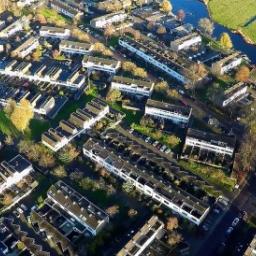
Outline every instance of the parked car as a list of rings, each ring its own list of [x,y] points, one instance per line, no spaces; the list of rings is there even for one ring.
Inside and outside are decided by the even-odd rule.
[[[157,141],[155,141],[153,144],[154,148],[155,147],[160,143]]]
[[[168,154],[172,152],[170,148],[168,148],[163,152],[167,154]]]
[[[238,217],[234,219],[232,223],[232,227],[238,226],[236,225],[239,223],[240,219]]]
[[[167,146],[165,145],[163,145],[160,149],[161,152],[164,152],[166,150]]]
[[[146,143],[148,143],[150,139],[150,137],[147,137],[145,140]]]
[[[229,227],[226,232],[227,235],[230,235],[234,229],[233,227]]]

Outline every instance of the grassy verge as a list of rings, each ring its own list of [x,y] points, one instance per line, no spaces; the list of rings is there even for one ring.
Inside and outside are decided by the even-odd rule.
[[[222,170],[207,166],[190,161],[179,160],[179,165],[204,179],[206,181],[211,185],[215,186],[223,191],[230,192],[234,189],[234,187],[236,184],[236,179],[230,177],[225,174]]]
[[[174,136],[172,135],[168,135],[164,133],[163,134],[160,130],[156,130],[152,128],[143,126],[135,123],[133,123],[132,126],[133,129],[143,134],[161,142],[164,144],[168,145],[171,148],[173,148],[177,146],[180,142],[180,140]]]

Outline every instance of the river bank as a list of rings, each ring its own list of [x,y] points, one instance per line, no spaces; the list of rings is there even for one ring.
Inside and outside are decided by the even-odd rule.
[[[174,13],[181,9],[185,10],[186,15],[185,22],[189,23],[196,27],[198,26],[198,23],[201,18],[210,18],[209,13],[209,12],[206,5],[204,4],[203,0],[171,0],[172,6],[173,4],[173,9]],[[223,32],[225,32],[229,34],[232,40],[234,48],[242,52],[248,56],[251,61],[252,64],[256,64],[256,47],[255,45],[245,41],[243,37],[237,32],[231,30],[226,27],[223,26],[218,23],[214,22],[214,26],[215,28],[213,34],[214,39],[218,39]]]
[[[230,21],[231,19],[227,18],[228,15],[225,15],[225,13],[220,14],[226,17],[223,20],[219,20],[218,15],[219,15],[218,12],[220,12],[222,6],[221,5],[221,3],[217,2],[219,0],[215,0],[221,7],[219,7],[216,10],[216,7],[212,6],[212,8],[209,4],[211,3],[207,0],[198,0],[200,1],[204,4],[212,21],[221,25],[229,30],[233,33],[238,35],[242,37],[243,39],[247,44],[256,45],[256,41],[255,41],[243,31],[241,27],[239,27],[236,29],[235,29],[231,26],[233,26],[237,23],[235,22],[233,22],[233,16],[232,16],[232,21]],[[244,20],[244,18],[248,18],[245,20],[252,19],[251,17],[245,17],[247,16],[243,17],[240,19]],[[232,11],[232,7],[228,7],[231,9]],[[238,16],[237,19],[238,20],[239,20]],[[223,6],[225,5],[224,3]],[[256,34],[256,29],[255,32]],[[224,21],[225,19],[225,23]]]

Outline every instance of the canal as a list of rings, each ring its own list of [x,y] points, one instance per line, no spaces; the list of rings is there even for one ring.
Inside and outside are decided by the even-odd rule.
[[[198,0],[171,0],[171,1],[173,8],[174,14],[175,12],[176,14],[179,9],[183,9],[185,11],[186,15],[185,21],[194,25],[195,26],[197,26],[200,19],[202,18],[209,17],[208,11],[206,7],[203,3]],[[242,37],[238,34],[233,33],[228,29],[216,23],[215,22],[215,27],[213,35],[215,38],[219,38],[220,34],[224,32],[227,32],[230,36],[232,40],[235,49],[236,49],[244,53],[251,59],[252,63],[252,64],[256,64],[256,46],[246,43]]]

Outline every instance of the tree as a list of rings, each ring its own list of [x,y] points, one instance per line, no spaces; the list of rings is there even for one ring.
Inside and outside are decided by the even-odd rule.
[[[178,10],[177,15],[177,19],[181,22],[185,19],[186,15],[183,9],[179,9],[181,10]]]
[[[119,101],[123,98],[122,97],[120,90],[114,89],[112,90],[110,90],[107,95],[106,97],[107,101],[114,102]]]
[[[175,147],[176,146],[181,142],[180,138],[179,138],[174,135],[170,135],[169,137],[168,135],[167,142],[171,147]]]
[[[152,30],[155,26],[155,23],[151,21],[147,23],[147,28],[148,30]]]
[[[147,73],[143,68],[137,67],[137,68],[133,70],[133,75],[141,78],[146,78],[147,77]]]
[[[65,166],[59,166],[55,168],[54,168],[51,173],[53,174],[51,175],[57,176],[55,177],[62,178],[67,177],[67,172],[64,167]]]
[[[52,55],[53,59],[57,59],[60,55],[60,52],[56,49],[55,48],[52,52]]]
[[[168,83],[165,81],[160,81],[162,82],[158,82],[155,86],[156,87],[154,87],[156,91],[161,92],[166,91],[168,88]]]
[[[26,247],[24,243],[20,241],[17,243],[17,246],[18,250],[23,251]]]
[[[99,189],[100,188],[99,184],[90,178],[89,177],[85,177],[87,178],[84,178],[79,181],[79,185],[82,189],[87,190],[94,190],[94,191]]]
[[[214,25],[212,21],[207,18],[201,18],[199,21],[199,29],[204,33],[210,36],[211,36],[214,30]]]
[[[169,0],[163,0],[161,4],[160,5],[160,9],[162,12],[169,13],[172,11],[172,6]]]
[[[138,213],[138,211],[132,208],[128,210],[128,215],[130,218],[136,216]]]
[[[79,154],[79,151],[77,151],[76,147],[72,146],[74,145],[68,144],[67,146],[60,150],[58,154],[58,158],[62,163],[67,164],[71,163]]]
[[[51,154],[47,152],[47,153],[42,154],[39,160],[39,164],[38,162],[39,166],[46,168],[51,167],[53,167],[55,164],[55,160],[53,156],[52,154],[51,156]]]
[[[13,196],[9,193],[5,193],[3,198],[2,202],[4,206],[8,206],[12,204],[13,200]]]
[[[129,182],[131,181],[127,181],[123,183],[122,187],[123,191],[124,191],[129,194],[131,194],[134,190],[135,187],[134,187],[133,183]]]
[[[248,80],[250,76],[250,70],[246,65],[245,67],[244,65],[240,67],[236,73],[236,76],[235,77],[237,81],[244,82]]]
[[[232,40],[231,39],[229,35],[229,34],[224,32],[224,33],[221,34],[220,41],[220,45],[225,49],[231,49],[233,46]]]
[[[131,72],[137,67],[136,64],[133,63],[129,61],[126,61],[122,63],[122,69],[125,71]]]
[[[33,108],[28,100],[24,99],[22,99],[19,104],[16,104],[16,106],[10,116],[10,118],[12,122],[17,129],[18,130],[22,132],[27,128],[30,122],[34,115],[33,112]]]
[[[10,98],[7,102],[6,106],[4,108],[4,112],[9,116],[12,114],[16,107],[16,103],[15,100],[11,99]]]
[[[94,44],[93,47],[93,51],[96,52],[101,53],[105,51],[105,45],[99,42],[98,42]]]
[[[32,59],[35,61],[39,61],[42,55],[42,47],[40,46],[36,48],[36,49],[32,54]]]
[[[168,237],[168,244],[172,246],[173,246],[180,243],[183,239],[182,235],[176,232],[172,232]]]
[[[169,231],[173,231],[173,230],[178,228],[179,224],[178,226],[178,219],[175,217],[169,217],[166,224],[166,229]]]
[[[143,116],[143,117],[140,121],[140,125],[145,127],[154,128],[156,127],[156,124],[152,118],[148,116]]]
[[[40,14],[37,14],[36,16],[36,20],[42,25],[46,25],[47,23],[47,21],[44,15]]]
[[[112,25],[108,25],[104,30],[104,35],[106,39],[107,41],[108,39],[108,38],[112,36],[115,32],[115,29]]]
[[[74,28],[72,31],[72,36],[76,38],[80,41],[85,42],[90,42],[90,36],[85,32],[84,31],[77,28]]]
[[[167,92],[168,97],[171,98],[179,98],[179,94],[177,90],[175,89],[168,89]]]
[[[166,34],[166,32],[167,32],[165,27],[161,25],[161,26],[158,27],[156,33],[160,35]]]
[[[112,217],[117,214],[119,213],[119,206],[118,205],[114,205],[109,207],[106,209],[107,214],[108,214]]]
[[[82,179],[84,175],[83,172],[79,171],[73,171],[75,172],[71,172],[69,176],[70,179],[77,182]]]

